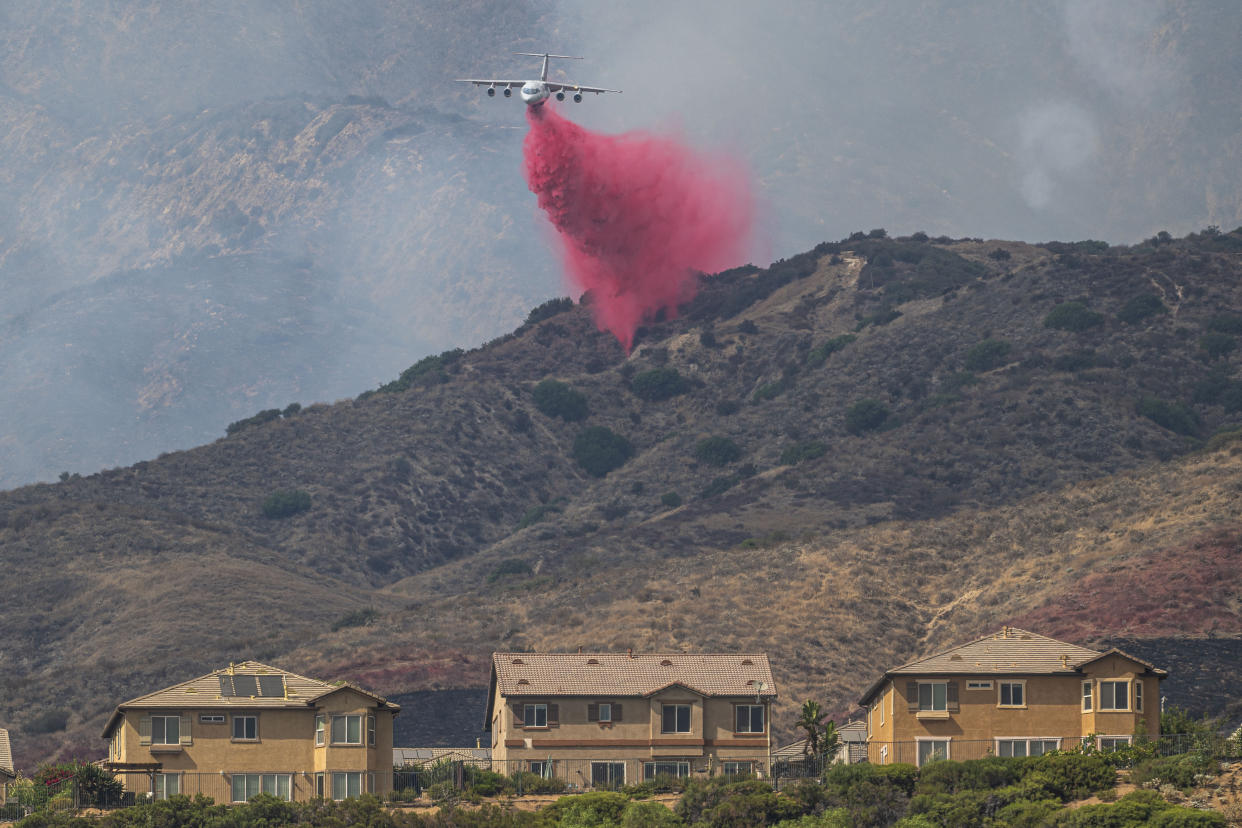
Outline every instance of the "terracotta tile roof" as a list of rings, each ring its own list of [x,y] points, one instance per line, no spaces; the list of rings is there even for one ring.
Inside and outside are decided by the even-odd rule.
[[[498,691],[506,696],[580,696],[584,695],[649,696],[671,685],[680,684],[706,696],[748,696],[777,697],[767,654],[672,654],[556,653],[493,653],[493,680]]]
[[[6,729],[0,728],[0,774],[5,774],[9,776],[15,776],[15,772],[10,743],[9,734]]]
[[[429,765],[445,759],[476,763],[491,762],[491,748],[462,748],[440,747],[425,747],[423,748],[393,748],[393,763],[395,767]]]
[[[1084,665],[1110,654],[1118,654],[1145,667],[1157,675],[1164,676],[1166,672],[1118,650],[1100,652],[1016,628],[1006,627],[996,633],[938,653],[920,658],[888,671],[866,691],[859,704],[865,705],[888,677],[900,675],[950,675],[955,674],[986,675],[1075,674]]]
[[[395,711],[401,709],[383,697],[347,682],[330,683],[294,674],[279,668],[253,661],[245,661],[122,703],[116,709],[104,731],[104,737],[108,738],[113,727],[126,709],[186,708],[242,709],[285,708],[305,708],[319,698],[347,687],[374,699],[379,704]],[[229,677],[230,681],[237,676],[254,677],[254,695],[227,695],[223,693],[221,677]],[[264,695],[263,681],[264,677],[283,677],[281,682],[273,682],[280,690],[270,695]]]

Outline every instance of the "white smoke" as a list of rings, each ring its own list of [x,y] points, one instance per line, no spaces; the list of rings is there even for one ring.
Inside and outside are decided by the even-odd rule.
[[[1082,171],[1097,154],[1100,142],[1098,130],[1090,113],[1075,104],[1067,102],[1049,102],[1032,107],[1023,112],[1019,118],[1020,150],[1018,157],[1023,168],[1020,190],[1022,197],[1032,208],[1041,210],[1050,206],[1054,199],[1058,182]]]

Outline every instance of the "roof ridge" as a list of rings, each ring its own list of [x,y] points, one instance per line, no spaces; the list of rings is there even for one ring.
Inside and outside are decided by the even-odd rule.
[[[1005,632],[1028,635],[1040,640],[1093,653],[1097,656],[1102,653],[1082,646],[1052,638],[1029,630],[1008,626],[1002,626],[1000,630],[949,648],[919,656],[887,672],[893,672],[907,668],[928,660],[948,655],[955,652],[990,640],[1001,641],[1018,641],[1023,640],[1013,635],[1006,635]]]
[[[252,660],[238,662],[232,662],[227,666],[175,683],[133,698],[121,703],[117,708],[138,703],[160,694],[175,690],[212,677],[223,675],[235,675],[236,667],[244,667],[248,670],[265,670],[280,674],[287,678],[291,677],[315,684],[331,687],[328,683],[318,679],[309,678],[275,666]]]

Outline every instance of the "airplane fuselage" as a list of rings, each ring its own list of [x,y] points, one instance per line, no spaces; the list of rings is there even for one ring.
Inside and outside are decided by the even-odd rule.
[[[520,90],[520,98],[529,106],[536,106],[540,105],[546,101],[551,94],[546,84],[540,81],[527,81]]]

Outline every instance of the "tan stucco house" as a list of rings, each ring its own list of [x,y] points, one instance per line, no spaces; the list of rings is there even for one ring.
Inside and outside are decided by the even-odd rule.
[[[294,801],[319,797],[341,799],[369,792],[384,794],[392,788],[393,720],[400,708],[382,697],[348,683],[315,680],[249,660],[119,704],[102,733],[109,743],[107,768],[119,774],[128,790],[161,798],[178,793],[202,793],[224,802],[244,802],[261,791]]]
[[[512,653],[494,652],[484,728],[491,733],[493,769],[508,773],[519,770],[563,778],[576,788],[629,784],[659,775],[767,773],[772,746],[768,711],[777,694],[766,654]]]
[[[3,791],[2,786],[6,783],[14,780],[16,776],[9,734],[6,729],[0,727],[0,802],[3,801]]]
[[[869,760],[876,763],[899,762],[923,763],[937,758],[970,759],[988,755],[1013,756],[1036,755],[1077,745],[1089,737],[1104,751],[1132,741],[1135,732],[1159,735],[1159,684],[1168,673],[1116,649],[1100,652],[1007,626],[997,633],[890,669],[866,691],[858,703],[866,710]]]

